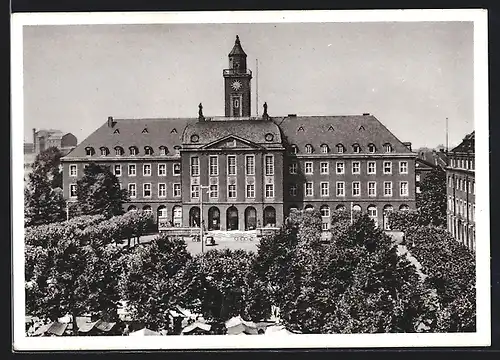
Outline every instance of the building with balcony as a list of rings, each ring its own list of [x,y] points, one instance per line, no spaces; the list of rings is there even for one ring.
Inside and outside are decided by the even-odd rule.
[[[207,230],[246,230],[264,227],[280,227],[291,209],[317,209],[321,211],[325,230],[329,227],[331,210],[341,209],[365,212],[381,226],[387,227],[387,213],[393,209],[415,209],[415,162],[416,154],[412,152],[410,143],[403,143],[386,128],[375,116],[368,114],[337,116],[271,116],[265,102],[262,116],[251,116],[251,71],[247,68],[246,55],[237,36],[229,56],[229,69],[223,70],[225,116],[204,116],[201,103],[196,118],[132,119],[116,119],[111,117],[63,159],[64,193],[69,200],[76,200],[76,182],[82,175],[85,164],[93,162],[109,166],[131,197],[126,210],[142,209],[156,213],[160,217],[167,218],[173,227],[197,227],[203,218]]]
[[[475,135],[474,132],[464,137],[463,141],[448,154],[449,164],[446,169],[447,181],[447,221],[448,231],[454,236],[456,240],[467,246],[471,251],[475,251],[476,242],[475,233],[475,148]]]

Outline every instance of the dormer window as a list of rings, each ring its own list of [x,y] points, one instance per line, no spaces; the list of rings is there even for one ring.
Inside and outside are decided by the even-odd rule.
[[[310,154],[313,153],[313,146],[311,144],[307,144],[305,147],[306,153]]]
[[[374,153],[376,152],[376,148],[374,144],[370,144],[369,143],[368,148],[369,153]]]
[[[300,126],[297,131],[299,132],[304,131],[304,130],[303,126]]]
[[[386,154],[387,153],[391,153],[393,150],[392,145],[388,143],[387,142],[384,146]]]
[[[95,153],[95,151],[93,147],[89,147],[85,148],[86,152],[86,156],[93,156]]]
[[[176,154],[178,155],[180,152],[180,146],[176,145],[177,146],[174,146],[175,155]]]
[[[152,147],[148,146],[147,146],[143,149],[145,149],[145,155],[153,155],[153,151]]]
[[[170,133],[177,133],[177,132],[176,128],[173,128]]]
[[[124,149],[122,147],[118,146],[114,148],[115,150],[115,155],[118,156],[122,156],[124,153]]]
[[[298,153],[298,149],[297,145],[293,145],[292,144],[291,149],[292,154],[296,154]]]
[[[138,148],[134,146],[133,146],[129,148],[130,152],[130,155],[134,156],[138,154]]]
[[[106,147],[102,147],[100,148],[101,156],[107,156],[109,153],[109,149]]]
[[[327,144],[322,144],[321,147],[321,152],[325,154],[329,152],[329,148]]]
[[[161,146],[159,147],[160,153],[161,156],[165,156],[167,153],[167,148],[165,146]]]
[[[341,144],[337,144],[336,146],[338,154],[339,153],[344,153],[345,151],[345,149],[343,145]]]
[[[353,147],[353,152],[355,153],[359,153],[361,152],[361,148],[359,144],[354,144]]]

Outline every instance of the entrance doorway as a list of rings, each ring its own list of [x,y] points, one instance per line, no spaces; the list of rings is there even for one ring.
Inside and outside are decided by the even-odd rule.
[[[227,230],[229,231],[234,230],[238,230],[238,211],[236,207],[232,206],[231,207],[227,209],[226,217],[227,223]]]
[[[178,206],[175,206],[172,211],[172,220],[174,227],[182,227],[182,207]]]
[[[269,206],[264,209],[264,226],[267,226],[276,227],[276,211],[274,207],[270,206]]]
[[[208,230],[220,230],[220,212],[218,208],[216,207],[210,207],[208,211]]]
[[[200,208],[198,207],[192,207],[189,212],[189,226],[192,227],[199,227],[200,225]]]
[[[256,229],[257,225],[257,216],[256,209],[253,207],[247,207],[245,211],[245,229],[248,230],[252,230]]]

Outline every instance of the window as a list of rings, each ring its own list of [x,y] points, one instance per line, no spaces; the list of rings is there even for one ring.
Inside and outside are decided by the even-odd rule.
[[[345,183],[343,182],[337,182],[336,185],[336,196],[345,196]]]
[[[352,164],[352,174],[360,174],[360,162],[358,161],[354,161]]]
[[[209,159],[209,172],[210,176],[218,176],[218,158],[215,154],[215,156],[210,156]]]
[[[369,153],[374,153],[376,152],[376,148],[374,144],[370,144],[369,143],[368,148]]]
[[[322,229],[323,231],[327,231],[329,228],[329,223],[327,222],[322,222]]]
[[[383,166],[383,170],[384,174],[391,174],[392,172],[392,162],[388,161],[384,161]]]
[[[228,185],[228,198],[236,198],[236,186],[235,184],[232,184]]]
[[[376,174],[376,163],[374,161],[370,161],[367,163],[368,169],[368,174]]]
[[[78,176],[77,175],[77,165],[71,164],[73,165],[70,165],[69,170],[70,168],[69,174],[70,172],[69,176],[74,177]]]
[[[354,144],[353,147],[353,152],[355,153],[359,153],[361,152],[361,148],[359,144]]]
[[[217,184],[213,184],[211,185],[210,186],[209,197],[212,198],[218,198],[218,186]]]
[[[266,155],[265,158],[265,172],[266,176],[269,176],[274,175],[274,157],[271,155]]]
[[[472,192],[475,196],[475,181],[472,181]]]
[[[129,183],[128,186],[128,191],[130,198],[136,198],[137,194],[136,193],[136,184],[134,183]]]
[[[388,181],[384,182],[384,196],[392,196],[392,182]]]
[[[295,184],[291,184],[289,187],[289,195],[291,196],[295,196],[293,197],[297,196],[297,185]]]
[[[266,184],[265,189],[265,197],[268,198],[274,198],[274,184]]]
[[[368,182],[368,196],[372,197],[376,196],[376,182]]]
[[[176,197],[180,197],[181,195],[181,184],[177,183],[174,183],[173,186],[173,196]]]
[[[416,181],[419,182],[420,182],[421,179],[420,174],[416,174]]]
[[[165,146],[160,146],[160,154],[161,156],[165,156],[167,154],[167,150]]]
[[[179,156],[180,152],[181,147],[177,145],[175,146],[174,147],[174,151],[177,156],[178,154]]]
[[[408,182],[405,181],[400,183],[400,196],[408,196]]]
[[[181,167],[180,163],[174,163],[173,166],[173,175],[175,176],[179,176],[181,173]]]
[[[289,165],[289,174],[297,174],[297,163],[292,163],[290,164]]]
[[[228,155],[227,159],[228,169],[228,175],[236,175],[236,156],[232,155]]]
[[[129,164],[128,167],[128,176],[136,176],[136,165],[134,164]]]
[[[355,196],[360,196],[360,182],[358,181],[356,181],[352,183],[352,195]]]
[[[460,190],[460,187],[461,179],[457,179],[456,184],[456,190]]]
[[[385,152],[387,153],[391,153],[393,150],[392,145],[390,144],[385,144]]]
[[[246,189],[246,197],[249,198],[255,198],[255,185],[253,184],[247,184]]]
[[[72,198],[76,198],[77,196],[77,185],[75,184],[70,184],[70,197]]]
[[[376,222],[377,222],[377,209],[374,205],[370,205],[367,210],[369,218]]]
[[[321,182],[320,185],[321,192],[321,196],[329,196],[329,183],[327,182]]]
[[[167,197],[166,196],[166,184],[164,183],[159,183],[158,186],[158,197],[163,198]]]
[[[344,162],[337,162],[336,165],[336,173],[339,174],[344,174]]]
[[[158,175],[161,176],[166,176],[167,172],[166,169],[166,165],[165,163],[161,163],[159,164],[158,165]]]
[[[337,152],[340,153],[344,153],[345,151],[345,149],[343,145],[341,144],[339,144],[335,147],[337,147]]]
[[[200,194],[199,189],[199,185],[191,185],[191,198],[199,198]]]
[[[314,192],[313,191],[313,182],[306,182],[305,185],[305,196],[313,196]]]
[[[84,150],[86,150],[86,154],[87,156],[91,156],[94,155],[95,151],[94,152],[94,148],[90,147],[88,147]]]
[[[291,147],[291,151],[293,154],[297,154],[298,152],[298,147],[296,145],[292,145]]]
[[[121,156],[125,153],[124,152],[123,148],[118,146],[119,147],[115,147],[115,155],[117,156]]]
[[[122,172],[122,168],[121,165],[117,164],[115,165],[114,166],[114,175],[118,177],[121,176]]]
[[[130,155],[134,156],[138,154],[138,150],[137,147],[134,146],[129,148],[130,152]]]
[[[153,150],[150,146],[146,146],[145,149],[145,155],[153,155]]]
[[[330,217],[330,208],[326,205],[322,205],[324,206],[321,206],[320,210],[322,218],[323,217]]]
[[[313,163],[311,162],[306,162],[305,165],[305,174],[313,174]]]
[[[191,157],[190,160],[191,176],[199,176],[200,174],[199,162],[199,158],[197,157]]]
[[[144,164],[143,167],[143,175],[146,176],[151,176],[151,164]]]
[[[109,153],[109,151],[107,147],[102,147],[100,148],[101,154],[101,156],[107,156]]]
[[[320,173],[323,174],[329,174],[329,163],[327,162],[321,162],[320,165]]]
[[[143,186],[143,197],[151,197],[151,184],[149,183],[144,183]]]
[[[325,154],[329,152],[329,150],[328,145],[324,144],[322,144],[321,147],[321,152]]]
[[[311,144],[307,144],[305,147],[306,153],[311,154],[313,152],[313,148]]]
[[[400,164],[400,173],[403,174],[407,174],[408,172],[408,162],[406,161],[401,161]]]

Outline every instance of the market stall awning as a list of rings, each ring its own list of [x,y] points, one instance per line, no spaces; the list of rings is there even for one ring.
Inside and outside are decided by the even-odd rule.
[[[211,325],[209,324],[199,322],[195,322],[185,327],[181,332],[183,334],[189,334],[189,333],[194,331],[199,330],[206,332],[209,332],[211,329]]]
[[[241,318],[241,316],[236,316],[226,321],[225,326],[227,330],[227,335],[235,335],[239,334],[243,332],[250,335],[258,334],[258,329],[255,323],[250,321],[246,321]]]
[[[143,328],[143,329],[133,332],[130,333],[129,336],[155,336],[162,335],[159,333],[146,328]]]

